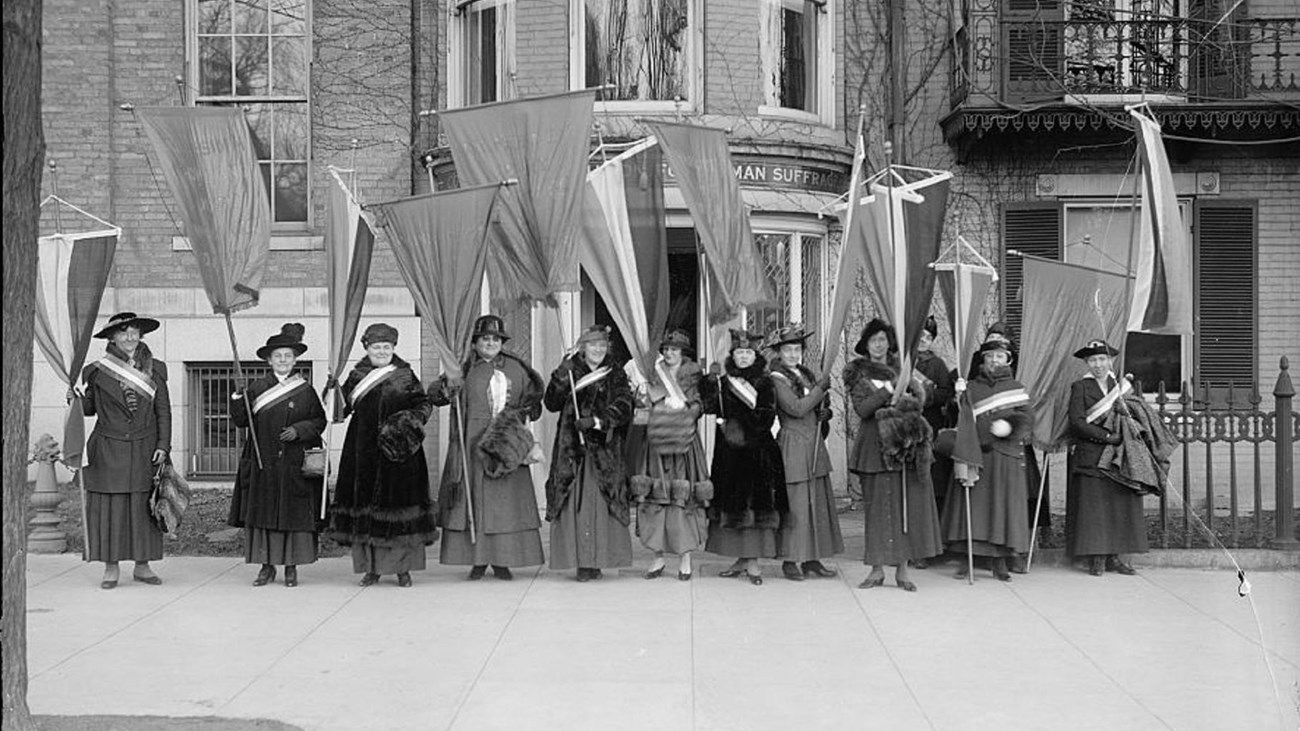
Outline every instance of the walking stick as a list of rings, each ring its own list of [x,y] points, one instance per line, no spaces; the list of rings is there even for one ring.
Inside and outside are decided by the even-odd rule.
[[[324,520],[326,516],[328,497],[328,488],[330,473],[330,457],[328,445],[328,439],[323,439],[323,444],[325,456],[325,461],[321,493],[321,505],[319,519]],[[325,435],[328,436],[332,421],[334,389],[328,389],[325,394],[326,400],[325,408],[326,416]]]
[[[465,424],[461,421],[460,412],[464,410],[459,408],[460,394],[458,393],[451,403],[454,418],[456,422],[460,446],[462,469],[462,484],[465,492],[468,522],[470,532],[471,544],[476,544],[476,528],[472,500],[472,492],[470,484],[467,453],[465,438]]]
[[[1039,526],[1039,522],[1044,491],[1050,468],[1050,464],[1047,453],[1043,453],[1042,467],[1040,471],[1040,485],[1039,485],[1033,524],[1031,535],[1031,541],[1028,554],[1026,561],[1026,573],[1032,566],[1032,562],[1036,541]]]
[[[88,530],[87,525],[87,510],[86,501],[87,493],[85,489],[83,476],[84,472],[84,468],[79,467],[76,474],[77,483],[80,489],[81,505],[81,526],[83,542],[83,550],[82,555],[83,561],[89,562]]]
[[[230,312],[226,311],[225,316],[232,352],[237,384],[238,382],[246,392],[248,385],[243,372],[237,349],[236,339]],[[259,444],[256,437],[255,428],[251,406],[246,393],[244,397],[240,399],[244,404],[248,421],[249,438],[252,443],[259,470],[264,468]]]
[[[902,503],[902,534],[908,534],[908,503],[906,491],[906,466],[905,464],[900,474],[901,480],[900,482]]]
[[[964,507],[966,526],[967,557],[968,569],[967,575],[968,585],[973,585],[973,543],[971,510],[969,497],[972,485],[963,483],[965,500]]]

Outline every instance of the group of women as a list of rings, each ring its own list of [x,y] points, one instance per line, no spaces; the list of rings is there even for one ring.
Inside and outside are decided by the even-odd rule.
[[[288,323],[257,351],[271,372],[232,394],[229,415],[236,426],[249,429],[231,502],[229,523],[245,528],[245,561],[261,565],[252,585],[273,584],[282,565],[285,587],[298,585],[297,567],[316,561],[320,533],[349,548],[362,587],[393,574],[399,587],[410,587],[441,527],[441,563],[471,567],[467,579],[512,579],[511,568],[541,565],[545,561],[530,465],[546,460],[528,425],[546,410],[559,414],[545,489],[552,570],[575,569],[578,582],[602,578],[602,570],[632,565],[632,532],[655,556],[644,578],[662,577],[668,556],[678,556],[677,579],[692,579],[691,555],[701,549],[736,559],[721,575],[763,584],[759,559],[781,559],[783,577],[793,581],[837,575],[821,561],[844,551],[825,440],[831,419],[829,374],[818,374],[802,361],[809,330],[786,325],[765,336],[732,329],[729,355],[706,369],[691,359],[691,338],[679,329],[666,332],[648,375],[614,360],[609,326],[591,325],[547,379],[502,347],[510,338],[500,317],[486,315],[475,321],[468,358],[424,388],[408,363],[395,354],[399,333],[388,324],[372,324],[360,338],[366,354],[336,387],[349,422],[329,506],[319,473],[303,469],[309,453],[320,449],[327,419],[321,400],[294,368],[306,349],[302,325]],[[859,421],[847,464],[861,485],[866,525],[865,563],[873,567],[859,588],[882,587],[888,565],[899,588],[917,591],[908,569],[948,550],[988,556],[995,576],[1010,581],[1007,562],[1028,548],[1024,448],[1032,423],[1028,395],[1011,373],[1012,347],[1006,336],[994,331],[979,350],[979,372],[966,383],[923,363],[898,394],[897,336],[879,318],[867,324],[844,371],[844,387]],[[85,413],[100,417],[88,443],[86,467],[88,558],[106,563],[102,588],[117,586],[119,560],[135,560],[134,580],[161,584],[148,562],[162,557],[162,536],[148,518],[149,478],[171,451],[167,369],[140,340],[158,321],[122,312],[96,336],[111,340],[104,358],[86,367]],[[1081,464],[1080,483],[1085,522],[1128,520],[1114,529],[1086,531],[1078,547],[1095,576],[1102,569],[1133,573],[1115,553],[1146,549],[1130,536],[1141,515],[1122,491],[1099,492],[1108,478]],[[985,462],[973,489],[934,480],[951,466],[935,465],[935,408],[965,390],[972,402]],[[436,503],[429,493],[424,426],[436,406],[450,408],[451,439]],[[1071,400],[1071,423],[1079,439],[1102,445],[1116,437],[1092,425],[1103,392],[1080,381]],[[1109,345],[1093,343],[1075,355],[1088,359],[1094,386],[1109,378]],[[713,461],[707,464],[696,426],[702,413],[715,417]]]

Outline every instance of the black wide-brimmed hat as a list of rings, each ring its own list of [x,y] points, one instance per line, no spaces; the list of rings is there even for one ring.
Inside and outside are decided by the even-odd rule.
[[[680,329],[674,329],[666,332],[659,344],[658,348],[661,353],[665,347],[674,347],[684,351],[690,351],[693,347],[690,339],[686,332]]]
[[[806,330],[801,324],[793,323],[774,330],[768,335],[765,346],[775,351],[785,344],[794,343],[805,345],[805,341],[814,334],[814,331]]]
[[[888,352],[893,353],[898,351],[897,337],[893,327],[881,318],[873,318],[864,328],[854,348],[855,353],[864,356],[868,356],[868,341],[876,334],[882,332],[886,333],[888,340]]]
[[[1097,339],[1091,341],[1084,347],[1074,352],[1074,357],[1085,360],[1094,355],[1104,354],[1113,357],[1119,354],[1119,351],[1111,346],[1104,340]]]
[[[511,336],[506,332],[502,318],[490,314],[479,317],[475,322],[473,331],[470,339],[471,343],[475,343],[481,337],[487,335],[494,335],[504,342],[510,339]]]
[[[763,346],[763,336],[758,334],[736,329],[730,329],[730,347],[731,351],[742,349],[757,351]]]
[[[398,342],[398,331],[393,327],[385,323],[374,323],[367,327],[361,338],[362,345],[366,347],[372,344],[379,342],[387,342],[396,346]]]
[[[160,321],[151,318],[138,316],[135,312],[123,312],[111,316],[106,326],[94,335],[94,338],[109,339],[118,331],[130,327],[136,327],[142,335],[152,332],[160,327]]]
[[[305,327],[298,323],[285,323],[282,327],[280,332],[268,338],[264,346],[260,347],[256,352],[258,358],[267,360],[274,351],[281,348],[289,348],[293,350],[295,357],[301,355],[309,348],[302,342],[302,338],[305,333]]]

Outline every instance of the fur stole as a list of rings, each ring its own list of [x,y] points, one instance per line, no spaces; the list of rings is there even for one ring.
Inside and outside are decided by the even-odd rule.
[[[817,378],[813,372],[806,366],[801,364],[793,368],[788,367],[779,361],[774,360],[770,368],[770,374],[784,376],[791,385],[797,398],[801,398],[809,393]]]
[[[741,369],[734,361],[732,356],[728,355],[725,360],[725,373],[730,376],[746,380],[756,386],[764,375],[766,364],[765,359],[761,356],[756,355],[754,363],[749,368]]]
[[[166,381],[166,373],[161,369],[156,373],[153,367],[153,358],[152,353],[147,344],[142,341],[137,344],[134,354],[135,362],[134,368],[150,377],[160,377]],[[107,353],[124,361],[130,363],[132,359],[114,343],[110,342],[105,349]]]
[[[418,412],[410,409],[390,413],[381,426],[378,437],[378,445],[383,456],[390,462],[399,463],[405,462],[421,450],[424,438],[424,420]]]
[[[476,447],[477,452],[482,461],[484,472],[490,479],[502,479],[521,466],[529,463],[529,458],[534,446],[534,437],[525,424],[525,409],[518,407],[506,407],[496,415],[481,437]]]
[[[925,396],[923,387],[914,379],[896,403],[881,408],[874,414],[879,432],[882,459],[887,469],[894,470],[923,467],[928,463],[933,432],[922,413]],[[893,382],[897,378],[896,361],[891,357],[887,363],[879,363],[865,357],[856,359],[846,366],[843,379],[851,395],[874,386],[869,381]]]

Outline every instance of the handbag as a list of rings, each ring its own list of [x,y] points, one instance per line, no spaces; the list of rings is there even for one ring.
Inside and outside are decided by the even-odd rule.
[[[321,478],[325,475],[326,463],[328,456],[327,448],[323,447],[309,448],[304,450],[304,458],[301,470],[301,476],[309,478]]]
[[[651,445],[661,454],[683,454],[689,451],[696,436],[696,420],[691,410],[671,410],[655,408],[650,411],[647,433],[647,438]]]
[[[175,537],[191,498],[191,490],[188,483],[176,472],[169,458],[157,467],[153,476],[153,487],[149,500],[150,519],[161,532],[171,537]]]

